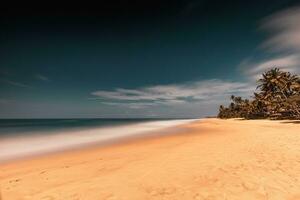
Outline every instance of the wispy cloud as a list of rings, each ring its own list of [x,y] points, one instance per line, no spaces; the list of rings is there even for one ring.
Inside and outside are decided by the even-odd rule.
[[[243,71],[247,77],[251,79],[252,80],[258,80],[263,72],[275,67],[279,67],[279,68],[290,72],[297,73],[300,71],[300,55],[286,55],[288,56],[275,57],[275,58],[263,60],[259,62],[255,62],[250,60],[246,60],[241,63],[240,65],[243,69]]]
[[[150,106],[161,105],[172,105],[203,101],[220,99],[224,99],[224,96],[228,96],[232,94],[238,94],[244,96],[248,95],[254,90],[249,84],[240,82],[233,82],[214,79],[210,80],[190,82],[180,84],[158,85],[132,89],[117,88],[117,89],[111,91],[103,90],[96,91],[91,93],[92,95],[105,104],[110,105],[114,105],[127,106],[133,108],[138,108]]]
[[[300,7],[295,7],[276,13],[266,18],[262,21],[260,29],[269,33],[269,38],[261,44],[261,47],[274,55],[270,58],[259,61],[254,61],[250,59],[247,59],[241,63],[241,66],[246,75],[253,79],[257,79],[261,73],[273,67],[277,67],[296,73],[300,73]]]
[[[10,80],[6,79],[0,79],[1,83],[2,82],[13,86],[26,88],[30,88],[32,87],[28,85],[23,83]]]
[[[35,78],[42,81],[49,81],[51,80],[47,77],[41,74],[37,74],[36,73]]]
[[[300,51],[300,7],[293,7],[274,14],[264,19],[262,23],[261,29],[267,31],[272,35],[262,44],[263,47],[268,49],[272,51],[292,51],[292,53]]]
[[[102,104],[110,106],[118,106],[134,109],[138,109],[145,108],[151,106],[157,105],[157,102],[148,103],[146,102],[101,102]]]

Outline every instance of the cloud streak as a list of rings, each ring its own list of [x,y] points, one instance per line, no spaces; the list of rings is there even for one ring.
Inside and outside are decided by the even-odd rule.
[[[13,81],[6,79],[1,79],[0,81],[13,86],[26,88],[30,88],[32,87],[26,84],[14,81]]]
[[[40,74],[36,74],[35,77],[37,79],[43,81],[50,81],[50,79],[49,78],[45,76]]]
[[[266,18],[262,21],[262,25],[261,29],[271,33],[271,37],[266,40],[262,45],[262,47],[266,48],[272,51],[290,51],[295,52],[293,51],[300,52],[300,7],[294,7],[277,13]]]
[[[300,56],[298,55],[288,55],[286,56],[282,56],[270,59],[267,59],[259,62],[255,62],[247,60],[243,61],[240,65],[243,69],[244,74],[253,81],[254,80],[258,80],[263,72],[264,72],[272,68],[277,67],[284,70],[294,73],[296,73],[300,72],[300,67],[299,69],[300,63]]]
[[[261,44],[261,47],[274,55],[269,58],[258,62],[248,59],[242,62],[241,66],[245,74],[252,79],[257,79],[261,73],[271,68],[278,67],[288,71],[296,73],[300,73],[300,7],[295,7],[276,13],[266,18],[262,21],[260,29],[269,33],[269,38]]]
[[[250,94],[253,90],[247,83],[226,81],[215,79],[210,80],[190,82],[179,84],[160,85],[131,89],[118,88],[114,90],[110,91],[103,90],[95,91],[91,93],[94,97],[102,102],[107,105],[112,105],[127,106],[133,108],[139,108],[151,106],[162,105],[168,106],[169,105],[175,105],[189,103],[220,99],[224,99],[224,96],[228,96],[232,94],[238,94],[242,96],[246,96]]]

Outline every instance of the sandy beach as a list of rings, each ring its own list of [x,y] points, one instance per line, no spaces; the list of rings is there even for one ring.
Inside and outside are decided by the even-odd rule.
[[[26,199],[37,200],[125,200],[170,199],[174,200],[209,199],[250,199],[295,200],[300,198],[300,123],[291,121],[243,120],[204,119],[181,126],[176,133],[128,140],[102,147],[94,147],[49,155],[0,165],[0,182],[1,200],[21,200]]]

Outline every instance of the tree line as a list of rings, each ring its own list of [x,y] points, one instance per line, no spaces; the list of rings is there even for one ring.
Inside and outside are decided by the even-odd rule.
[[[223,119],[230,118],[260,119],[300,119],[300,79],[299,75],[290,73],[290,72],[283,71],[278,68],[274,68],[262,74],[262,78],[257,81],[258,85],[256,91],[251,99],[245,99],[232,95],[231,98],[231,102],[228,107],[221,105],[219,109],[218,117]]]

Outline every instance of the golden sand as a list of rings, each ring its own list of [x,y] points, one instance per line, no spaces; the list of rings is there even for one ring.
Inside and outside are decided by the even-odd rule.
[[[229,120],[205,119],[185,125],[180,129],[180,133],[164,136],[156,136],[151,138],[137,139],[104,147],[97,147],[56,154],[0,165],[0,185],[2,200],[20,200],[24,199],[35,200],[131,200],[164,199],[178,200],[209,199],[247,199],[296,200],[300,199],[300,123],[288,121],[247,120]]]

